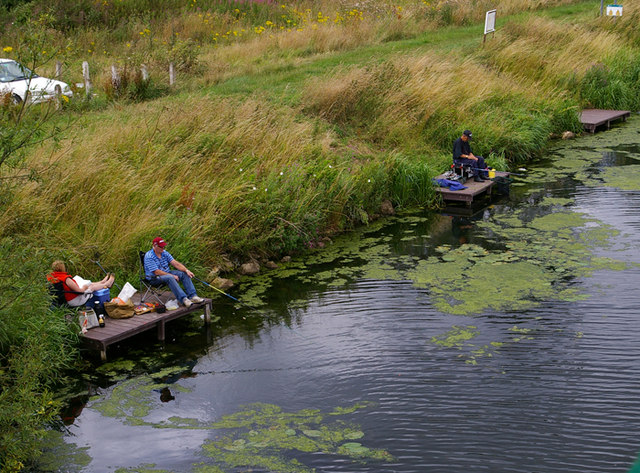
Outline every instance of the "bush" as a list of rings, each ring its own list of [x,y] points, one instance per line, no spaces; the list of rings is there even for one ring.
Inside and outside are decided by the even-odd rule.
[[[49,389],[59,382],[61,370],[70,366],[76,353],[74,348],[77,338],[61,312],[49,310],[50,300],[44,280],[49,255],[40,249],[30,245],[28,241],[15,237],[5,237],[0,240],[0,274],[6,275],[0,279],[0,385],[0,468],[2,472],[16,472],[39,455],[39,440],[46,430],[46,425],[56,417],[58,408]]]

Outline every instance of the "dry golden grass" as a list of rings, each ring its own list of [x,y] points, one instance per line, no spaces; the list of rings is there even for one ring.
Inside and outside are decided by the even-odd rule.
[[[491,41],[488,48],[491,63],[501,71],[524,80],[533,80],[543,83],[554,83],[572,73],[580,75],[595,63],[626,48],[626,44],[620,41],[620,37],[612,32],[602,31],[594,31],[583,26],[569,25],[542,18],[533,18],[525,23],[509,24],[496,35],[495,41]]]

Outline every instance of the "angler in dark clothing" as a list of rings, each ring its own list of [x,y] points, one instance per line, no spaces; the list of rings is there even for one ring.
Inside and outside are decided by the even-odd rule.
[[[483,182],[487,176],[486,170],[487,166],[482,156],[475,156],[471,151],[469,142],[472,137],[472,132],[469,130],[465,130],[460,138],[455,141],[453,147],[453,160],[455,165],[461,165],[470,166],[476,182]]]

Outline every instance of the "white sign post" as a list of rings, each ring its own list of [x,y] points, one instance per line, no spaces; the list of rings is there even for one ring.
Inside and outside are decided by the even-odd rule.
[[[486,40],[487,33],[495,33],[496,10],[495,9],[486,12],[485,21],[484,33],[483,40],[483,44]]]
[[[606,15],[615,17],[622,16],[623,10],[623,6],[621,5],[613,4],[611,5],[607,5],[606,10]]]

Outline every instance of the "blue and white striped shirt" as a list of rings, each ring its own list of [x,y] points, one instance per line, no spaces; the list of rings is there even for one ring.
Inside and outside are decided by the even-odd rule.
[[[163,251],[159,259],[152,248],[145,254],[144,259],[144,266],[145,274],[147,278],[151,278],[155,276],[154,271],[159,269],[166,272],[170,272],[170,264],[174,259],[171,254],[167,250]]]

